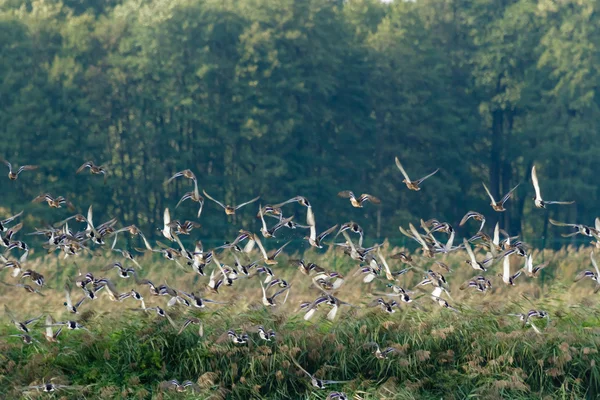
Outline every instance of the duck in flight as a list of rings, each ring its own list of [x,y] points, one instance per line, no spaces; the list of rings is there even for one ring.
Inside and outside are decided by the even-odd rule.
[[[349,382],[347,381],[322,380],[317,378],[313,375],[308,372],[302,367],[299,364],[293,357],[292,359],[293,363],[303,372],[310,378],[312,386],[319,389],[325,389],[326,385],[332,384],[343,383]]]
[[[482,223],[479,229],[479,233],[483,229],[486,220],[484,215],[480,213],[473,211],[468,211],[461,220],[458,226],[462,226],[471,218]]]
[[[543,200],[542,195],[541,197],[541,192],[537,175],[535,165],[532,167],[531,176],[535,192],[535,197],[533,198],[536,208],[546,208],[546,205],[553,204],[566,205],[575,203],[572,201],[551,201]]]
[[[518,184],[507,193],[500,201],[496,202],[496,201],[485,184],[486,183],[482,183],[487,193],[491,200],[490,204],[494,210],[498,212],[502,212],[506,210],[504,207],[504,203],[511,197],[513,192],[517,189],[520,184]]]
[[[364,202],[368,201],[374,204],[379,204],[382,202],[378,198],[369,194],[363,193],[357,198],[352,191],[347,190],[345,191],[338,192],[338,196],[342,198],[346,198],[350,199],[351,205],[356,208],[362,208]]]
[[[52,208],[60,208],[64,203],[71,210],[75,209],[72,203],[70,202],[62,196],[54,197],[50,193],[46,193],[38,196],[31,201],[37,203],[44,201],[46,201],[48,205]]]
[[[600,291],[600,270],[594,257],[593,250],[590,254],[590,258],[595,271],[587,270],[579,272],[573,281],[578,282],[585,278],[588,278],[596,282],[594,290],[594,294]]]
[[[88,161],[83,164],[77,169],[76,174],[78,174],[84,170],[85,168],[89,168],[91,173],[95,175],[99,175],[100,174],[104,175],[104,183],[106,183],[107,174],[107,170],[105,166],[100,166],[96,165],[93,161]]]
[[[330,234],[338,228],[338,225],[336,224],[318,235],[316,233],[316,225],[310,225],[310,236],[304,237],[308,241],[311,246],[318,248],[323,248],[322,241],[326,236]]]
[[[10,162],[9,162],[5,160],[1,160],[9,169],[8,176],[10,180],[17,180],[19,174],[23,172],[24,171],[35,170],[39,167],[38,166],[32,165],[24,165],[20,167],[14,172],[13,168]]]
[[[417,191],[421,190],[420,186],[424,181],[438,172],[439,168],[433,172],[417,180],[413,181],[411,180],[397,157],[395,157],[395,161],[396,165],[403,175],[404,179],[403,181],[410,190]]]
[[[255,202],[260,199],[260,195],[251,200],[235,206],[228,205],[224,205],[224,204],[216,200],[209,195],[203,189],[203,193],[205,197],[214,202],[224,209],[225,213],[228,215],[235,215],[235,212],[242,207]]]

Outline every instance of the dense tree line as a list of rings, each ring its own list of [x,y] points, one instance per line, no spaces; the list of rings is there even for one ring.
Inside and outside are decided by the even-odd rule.
[[[17,181],[0,180],[2,215],[25,208],[32,227],[58,220],[56,211],[28,202],[43,191],[67,197],[82,211],[93,203],[98,221],[110,215],[149,231],[160,225],[164,207],[174,207],[181,195],[190,190],[189,180],[178,180],[166,186],[163,181],[176,171],[189,167],[198,175],[200,188],[229,203],[240,203],[260,194],[262,203],[274,203],[302,193],[312,201],[320,228],[351,219],[360,223],[371,237],[399,237],[398,225],[434,217],[456,224],[467,210],[481,211],[513,233],[523,233],[526,239],[559,237],[559,231],[547,226],[547,218],[593,224],[600,190],[596,180],[600,170],[595,162],[600,149],[599,106],[600,24],[596,24],[600,1],[516,0],[430,0],[382,2],[375,0],[170,0],[79,1],[7,0],[0,7],[0,155],[17,164],[38,164],[42,168]],[[227,224],[225,215],[208,202],[201,218],[205,238],[228,238],[241,226],[257,228],[254,205]],[[576,200],[576,204],[543,211],[534,209],[529,171],[535,162],[546,198]],[[407,191],[393,157],[398,155],[411,175],[422,176],[439,166],[440,170],[419,192]],[[345,189],[377,195],[383,204],[357,210],[335,195]],[[482,185],[483,180],[497,198],[522,181],[505,214],[493,213]],[[88,174],[75,175],[76,168],[88,159],[108,164],[110,175],[107,183]],[[173,215],[181,220],[194,217],[198,205],[184,202]]]

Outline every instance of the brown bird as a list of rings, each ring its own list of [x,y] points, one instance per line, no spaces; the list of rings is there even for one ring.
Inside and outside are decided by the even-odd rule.
[[[107,174],[107,170],[105,166],[100,166],[96,165],[93,161],[88,161],[83,164],[77,169],[76,174],[78,174],[84,170],[85,168],[89,168],[91,173],[94,174],[100,174],[104,175],[104,183],[106,183]]]
[[[38,290],[37,289],[25,284],[21,283],[17,283],[13,285],[12,283],[8,283],[3,281],[0,281],[3,285],[15,287],[19,287],[25,289],[26,292],[39,294],[41,296],[45,296],[45,294],[44,294]]]
[[[396,156],[395,158],[395,162],[397,166],[403,175],[405,179],[403,181],[407,186],[410,190],[419,191],[420,189],[420,184],[425,180],[437,173],[440,170],[438,169],[426,176],[415,181],[411,181],[411,180],[404,169],[399,160]]]
[[[306,197],[302,196],[296,196],[283,202],[272,206],[273,209],[279,209],[284,205],[294,202],[298,202],[301,205],[305,207],[311,207],[310,203]]]
[[[23,214],[23,211],[21,211],[21,212],[3,220],[0,220],[0,232],[4,232],[8,230],[8,228],[9,227],[5,226],[14,220],[19,217]]]
[[[67,200],[62,196],[59,196],[55,198],[49,193],[45,193],[38,196],[31,201],[35,203],[46,201],[51,208],[61,208],[62,204],[66,204],[69,209],[74,209],[73,204]]]
[[[276,265],[277,261],[275,259],[290,242],[290,241],[287,242],[273,253],[271,256],[268,255],[259,238],[258,235],[254,234],[253,239],[259,247],[260,250],[263,256],[263,262],[268,265]]]
[[[463,226],[470,218],[472,218],[477,221],[481,222],[481,227],[480,225],[479,231],[481,231],[482,230],[486,220],[484,215],[474,211],[470,211],[465,214],[465,215],[461,220],[459,226]]]
[[[316,226],[311,224],[310,229],[310,236],[305,237],[304,239],[308,241],[310,245],[317,248],[321,248],[323,247],[321,242],[326,236],[330,234],[338,228],[337,224],[323,232],[318,235],[316,233]]]
[[[226,205],[216,200],[209,195],[203,190],[203,194],[209,199],[216,203],[224,209],[226,214],[229,215],[235,215],[235,212],[239,209],[244,206],[252,203],[256,201],[260,198],[260,196],[256,197],[253,199],[247,202],[240,204],[236,206]]]
[[[21,172],[30,170],[34,170],[38,168],[38,166],[32,165],[25,165],[18,168],[16,172],[14,172],[11,163],[5,160],[1,160],[7,167],[8,165],[9,171],[8,176],[10,180],[16,180]]]
[[[43,335],[49,343],[50,342],[58,343],[57,339],[60,334],[62,331],[63,327],[61,327],[55,332],[53,332],[53,327],[55,323],[55,322],[50,314],[46,316],[45,325],[45,331]]]
[[[547,266],[548,266],[549,262],[545,262],[536,266],[533,265],[533,258],[531,254],[529,254],[526,259],[525,265],[523,268],[525,271],[526,275],[533,278],[537,277],[538,273]]]
[[[192,201],[200,203],[199,204],[199,208],[197,216],[199,218],[201,214],[203,208],[204,202],[205,199],[199,193],[197,182],[194,175],[193,181],[194,183],[194,190],[186,193],[183,195],[177,204],[175,208],[176,208],[184,201],[188,199]],[[181,175],[184,176],[186,175]]]
[[[180,171],[176,173],[165,182],[169,183],[173,180],[178,177],[185,177],[185,178],[193,180],[194,182],[198,182],[197,181],[195,174],[189,169],[185,169],[187,170]]]
[[[175,229],[176,233],[178,234],[189,235],[191,231],[195,228],[200,228],[201,224],[192,221],[186,220],[186,221],[182,223],[178,220],[174,220],[176,221],[173,221],[168,224],[170,228]]]
[[[338,197],[345,198],[349,198],[352,206],[358,208],[362,208],[365,201],[369,201],[374,204],[379,204],[382,202],[378,198],[371,195],[365,193],[356,198],[352,191],[342,191],[338,193]]]
[[[410,264],[414,261],[413,260],[409,253],[403,252],[401,250],[401,252],[394,254],[389,258],[394,259],[398,259],[402,261],[404,263]]]
[[[491,200],[490,204],[494,210],[498,212],[502,212],[505,211],[504,204],[511,196],[514,191],[519,185],[518,183],[513,189],[512,189],[498,202],[496,202],[494,198],[485,184],[484,182],[483,185],[487,193]]]

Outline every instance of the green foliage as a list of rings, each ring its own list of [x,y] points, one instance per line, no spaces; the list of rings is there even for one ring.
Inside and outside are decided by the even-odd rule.
[[[375,281],[370,287],[351,277],[355,268],[332,250],[323,255],[311,254],[311,260],[344,273],[348,279],[339,294],[340,298],[361,308],[342,307],[334,323],[326,320],[322,309],[308,323],[297,310],[298,303],[317,294],[308,288],[312,281],[279,258],[278,275],[294,285],[287,303],[267,310],[256,298],[258,286],[255,280],[237,280],[233,287],[224,287],[217,298],[228,305],[209,305],[205,312],[178,306],[166,308],[176,326],[152,313],[131,310],[136,301],[111,302],[102,294],[99,299],[84,303],[77,317],[91,332],[64,330],[58,338],[60,343],[47,343],[41,336],[41,323],[31,327],[33,337],[41,341],[27,346],[11,335],[18,331],[2,319],[0,328],[0,397],[13,399],[25,395],[19,388],[55,378],[55,382],[86,386],[80,394],[67,390],[58,393],[67,398],[203,398],[324,399],[329,390],[313,390],[304,374],[289,361],[292,356],[308,371],[322,379],[347,380],[351,382],[327,387],[366,399],[448,398],[459,399],[470,397],[531,399],[549,397],[596,398],[600,395],[599,314],[592,283],[586,280],[573,284],[572,279],[589,260],[589,249],[568,247],[557,252],[548,250],[535,254],[536,259],[550,262],[543,275],[536,279],[521,277],[513,288],[500,283],[484,295],[457,288],[473,273],[464,265],[464,254],[451,254],[444,261],[454,270],[448,277],[453,305],[460,308],[460,314],[441,308],[416,288],[411,305],[403,303],[394,314],[385,313],[378,307],[366,307],[374,297],[367,294],[385,290],[381,281]],[[176,288],[196,288],[201,286],[186,274],[173,274],[171,263],[147,258],[139,261],[144,267],[140,272],[158,282],[167,281]],[[45,290],[46,296],[23,297],[21,291],[0,290],[0,295],[9,304],[21,304],[20,310],[48,310],[64,301],[60,290]],[[200,385],[200,394],[160,391],[159,382],[172,379],[191,380]],[[549,320],[535,320],[539,334],[510,313],[528,312],[531,308],[549,312]],[[235,346],[224,334],[230,329],[247,332],[251,339],[249,346]],[[395,347],[398,352],[381,361],[374,356],[374,349],[364,345],[374,341],[383,347]],[[201,318],[205,336],[199,337],[197,326],[191,326],[178,335],[179,328],[190,315]],[[255,328],[260,325],[276,331],[275,342],[262,342]],[[421,278],[420,274],[411,271],[400,278],[402,286],[411,289]],[[166,299],[149,295],[146,289],[140,288],[148,306],[164,305]],[[85,269],[96,274],[105,266],[105,261],[89,260]],[[49,276],[47,285],[58,287],[64,276]],[[129,290],[131,281],[114,280],[120,291]],[[52,314],[57,321],[72,317],[55,309]],[[55,267],[72,277],[76,271],[62,264]],[[50,258],[37,261],[50,268]],[[387,255],[397,252],[397,248],[385,248]]]
[[[43,165],[26,183],[0,181],[4,205],[17,212],[24,199],[37,197],[39,188],[71,199],[82,212],[92,198],[98,218],[117,216],[123,224],[134,223],[147,231],[159,225],[163,209],[189,190],[189,182],[176,181],[165,187],[159,178],[189,167],[200,177],[200,188],[231,204],[261,195],[263,203],[274,203],[301,193],[312,201],[324,227],[344,219],[357,221],[376,237],[397,236],[396,225],[420,217],[444,218],[455,225],[468,209],[485,211],[489,203],[479,181],[486,181],[494,196],[530,179],[529,170],[536,163],[546,198],[577,199],[575,206],[553,208],[545,215],[533,213],[531,184],[522,185],[501,218],[501,225],[512,233],[557,238],[544,222],[549,217],[591,224],[600,192],[593,182],[598,173],[595,160],[598,149],[597,43],[600,31],[593,22],[599,2],[507,1],[395,1],[388,5],[376,0],[349,1],[311,0],[176,1],[46,2],[5,1],[0,8],[0,155],[15,163]],[[240,227],[256,228],[257,222],[249,212],[235,217],[235,227],[223,223],[222,214],[205,214],[210,239],[229,237]],[[418,195],[402,189],[400,174],[392,160],[398,155],[415,177],[440,166],[441,170]],[[370,206],[359,216],[334,195],[346,189],[374,194],[384,200],[380,210]],[[106,186],[84,174],[73,178],[73,171],[86,159],[108,164],[110,176]],[[177,219],[193,218],[196,206],[186,202],[177,211]],[[31,225],[49,221],[48,210],[35,206]],[[431,215],[422,215],[424,197]]]
[[[20,344],[3,344],[1,371],[5,380],[14,385],[25,385],[41,376],[52,376],[79,385],[92,385],[83,390],[86,398],[104,398],[111,395],[133,398],[159,398],[158,382],[171,379],[199,381],[202,396],[213,395],[236,399],[249,398],[325,398],[310,388],[305,376],[288,361],[294,356],[308,371],[317,372],[321,378],[352,381],[338,386],[349,394],[356,393],[367,399],[384,398],[463,398],[468,396],[526,398],[554,397],[566,392],[577,398],[595,398],[600,391],[598,341],[578,319],[562,318],[545,329],[544,335],[536,335],[531,328],[522,328],[516,319],[469,310],[459,315],[449,315],[450,311],[434,311],[430,314],[406,310],[395,318],[381,315],[377,310],[358,318],[344,318],[333,325],[323,322],[315,327],[296,317],[273,317],[260,310],[237,315],[204,315],[205,337],[201,338],[190,330],[178,336],[166,321],[149,318],[106,316],[95,319],[93,334],[70,332],[63,334],[59,345],[36,344],[24,347]],[[281,339],[278,343],[261,343],[257,335],[251,332],[252,341],[249,347],[237,347],[228,341],[214,342],[223,332],[254,320],[274,328]],[[375,359],[372,349],[363,345],[372,341],[394,346],[399,352],[385,360]],[[0,393],[9,398],[19,398],[12,385],[3,385]],[[69,398],[77,398],[76,394],[62,393]],[[194,398],[182,394],[172,398]],[[586,323],[598,324],[598,317]]]

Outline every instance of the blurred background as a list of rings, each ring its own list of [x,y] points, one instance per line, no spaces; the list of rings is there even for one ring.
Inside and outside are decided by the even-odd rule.
[[[42,192],[65,196],[83,213],[93,203],[95,223],[117,216],[120,225],[137,224],[149,237],[157,233],[165,206],[171,208],[172,219],[195,219],[199,204],[187,201],[173,210],[180,197],[194,187],[186,178],[163,184],[175,172],[189,167],[197,175],[200,189],[225,203],[238,204],[259,195],[264,206],[301,194],[312,201],[319,231],[351,219],[362,225],[369,240],[405,241],[397,226],[435,217],[456,226],[466,212],[473,209],[487,215],[489,231],[499,217],[501,227],[538,247],[559,247],[580,239],[563,239],[564,230],[547,225],[548,218],[593,225],[599,198],[600,102],[600,26],[597,22],[600,1],[540,0],[419,0],[414,2],[367,0],[101,0],[30,1],[0,0],[0,155],[14,164],[38,164],[41,169],[25,173],[15,182],[0,178],[0,217],[25,209],[27,231],[74,213],[30,202]],[[200,220],[203,241],[231,240],[239,228],[259,231],[258,202],[229,217],[208,200]],[[535,163],[543,194],[547,200],[577,200],[576,205],[534,209],[530,170]],[[378,196],[383,204],[356,210],[336,195],[341,189]],[[418,192],[408,191],[393,160],[398,156],[413,179],[441,168]],[[482,181],[497,199],[521,182],[505,213],[492,211]],[[107,166],[108,179],[74,171],[88,159]],[[297,222],[302,223],[306,211],[297,209]]]

